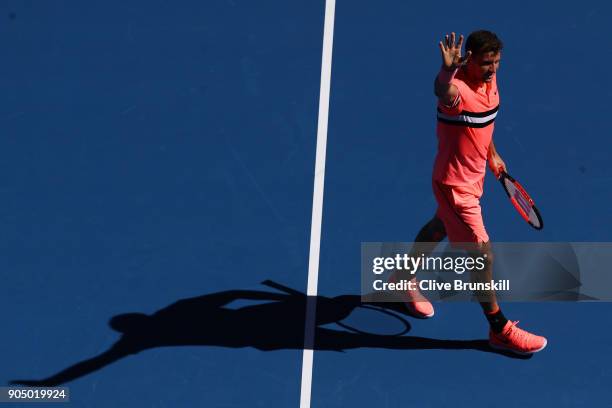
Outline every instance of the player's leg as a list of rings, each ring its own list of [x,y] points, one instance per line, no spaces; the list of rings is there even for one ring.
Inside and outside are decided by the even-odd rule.
[[[490,326],[489,339],[489,343],[493,348],[510,351],[520,354],[531,354],[540,351],[546,347],[547,343],[547,339],[541,336],[537,336],[518,327],[516,322],[509,321],[504,315],[498,303],[495,291],[492,290],[488,291],[482,291],[474,292],[477,298],[488,322]],[[478,282],[489,282],[493,280],[493,274],[494,256],[490,242],[476,244],[475,251],[471,251],[471,256],[476,257],[478,256],[486,258],[485,267],[482,271],[473,270],[472,275],[472,280]]]
[[[493,280],[493,270],[494,256],[490,242],[479,242],[481,243],[468,244],[468,253],[473,258],[484,258],[484,268],[481,270],[473,269],[471,273],[471,280],[474,282],[481,282],[485,283]],[[480,304],[484,313],[488,315],[500,310],[495,291],[493,289],[488,291],[478,291],[474,293]],[[500,329],[504,326],[505,321],[500,321]]]
[[[427,256],[435,249],[439,242],[443,240],[446,236],[446,232],[442,221],[436,214],[435,216],[422,227],[414,239],[413,245],[409,253],[409,257],[414,257]],[[398,270],[398,275],[402,278],[413,278],[414,274],[402,272],[401,274]]]
[[[433,251],[439,242],[443,240],[446,236],[446,231],[443,223],[437,215],[435,215],[428,223],[423,226],[415,238],[413,247],[410,253],[411,256],[418,256],[422,254],[427,255]]]
[[[435,215],[432,219],[421,228],[414,240],[414,243],[408,256],[412,257],[427,256],[434,250],[438,243],[446,237],[446,233],[443,222]],[[413,316],[421,318],[431,318],[434,314],[433,305],[422,295],[418,289],[405,291],[401,294],[402,299],[408,310]],[[396,271],[389,277],[389,282],[398,282],[401,280],[407,280],[415,283],[413,287],[416,287],[416,271],[412,274],[408,271]]]
[[[438,216],[443,222],[449,240],[453,245],[467,248],[472,255],[486,257],[485,267],[481,273],[472,275],[472,279],[481,282],[491,281],[493,277],[493,270],[494,258],[488,235],[484,226],[479,199],[478,190],[469,186],[465,187],[446,186],[434,183],[434,192],[439,205]],[[492,347],[508,350],[521,354],[529,354],[542,350],[546,345],[546,339],[532,334],[518,328],[515,322],[508,321],[504,316],[499,305],[494,291],[483,291],[476,294],[490,327],[489,339]]]
[[[435,249],[439,242],[443,240],[446,236],[446,231],[442,221],[436,214],[434,217],[423,226],[415,237],[413,245],[408,255],[409,257],[414,258],[422,256],[428,256]],[[411,279],[415,278],[418,271],[414,271],[411,275],[410,271],[396,271],[395,276],[400,279]]]

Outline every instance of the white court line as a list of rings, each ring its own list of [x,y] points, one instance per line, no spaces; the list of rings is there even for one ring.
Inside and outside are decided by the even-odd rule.
[[[322,217],[324,184],[326,148],[328,127],[329,104],[333,40],[335,5],[335,0],[326,0],[324,28],[321,74],[316,153],[310,244],[308,275],[306,315],[300,398],[300,408],[310,408],[311,402],[311,395],[314,347],[314,339],[317,291]]]

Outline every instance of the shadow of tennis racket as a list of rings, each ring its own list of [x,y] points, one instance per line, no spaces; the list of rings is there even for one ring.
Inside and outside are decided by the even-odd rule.
[[[401,336],[410,331],[411,326],[408,320],[394,309],[398,306],[394,304],[387,304],[383,306],[369,302],[362,302],[361,297],[357,295],[342,295],[331,298],[317,295],[316,304],[316,320],[317,326],[336,325],[350,332],[367,335],[380,336]],[[262,284],[294,296],[306,296],[305,294],[270,280],[265,280]]]

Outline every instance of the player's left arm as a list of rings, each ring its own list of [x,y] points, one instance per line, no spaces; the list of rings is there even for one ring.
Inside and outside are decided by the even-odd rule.
[[[488,151],[488,161],[489,167],[497,179],[502,171],[507,172],[505,161],[504,162],[498,153],[495,147],[493,140],[491,140]]]

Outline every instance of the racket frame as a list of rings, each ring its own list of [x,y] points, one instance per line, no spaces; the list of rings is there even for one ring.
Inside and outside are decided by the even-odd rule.
[[[537,230],[541,230],[544,224],[542,217],[539,211],[535,205],[534,201],[521,184],[517,181],[505,171],[501,171],[499,178],[501,184],[508,197],[515,208],[527,223]],[[526,200],[527,200],[539,221],[540,225],[538,227],[530,221],[529,216],[516,200],[515,198],[511,196],[506,186],[505,181],[506,179],[510,181],[517,189]]]
[[[356,308],[370,309],[390,316],[401,322],[404,327],[401,331],[390,334],[377,334],[361,330],[355,327],[340,321],[335,322],[335,324],[345,329],[354,333],[372,336],[389,337],[398,337],[403,335],[408,332],[411,328],[410,323],[399,314],[382,307],[365,304],[361,304]]]

